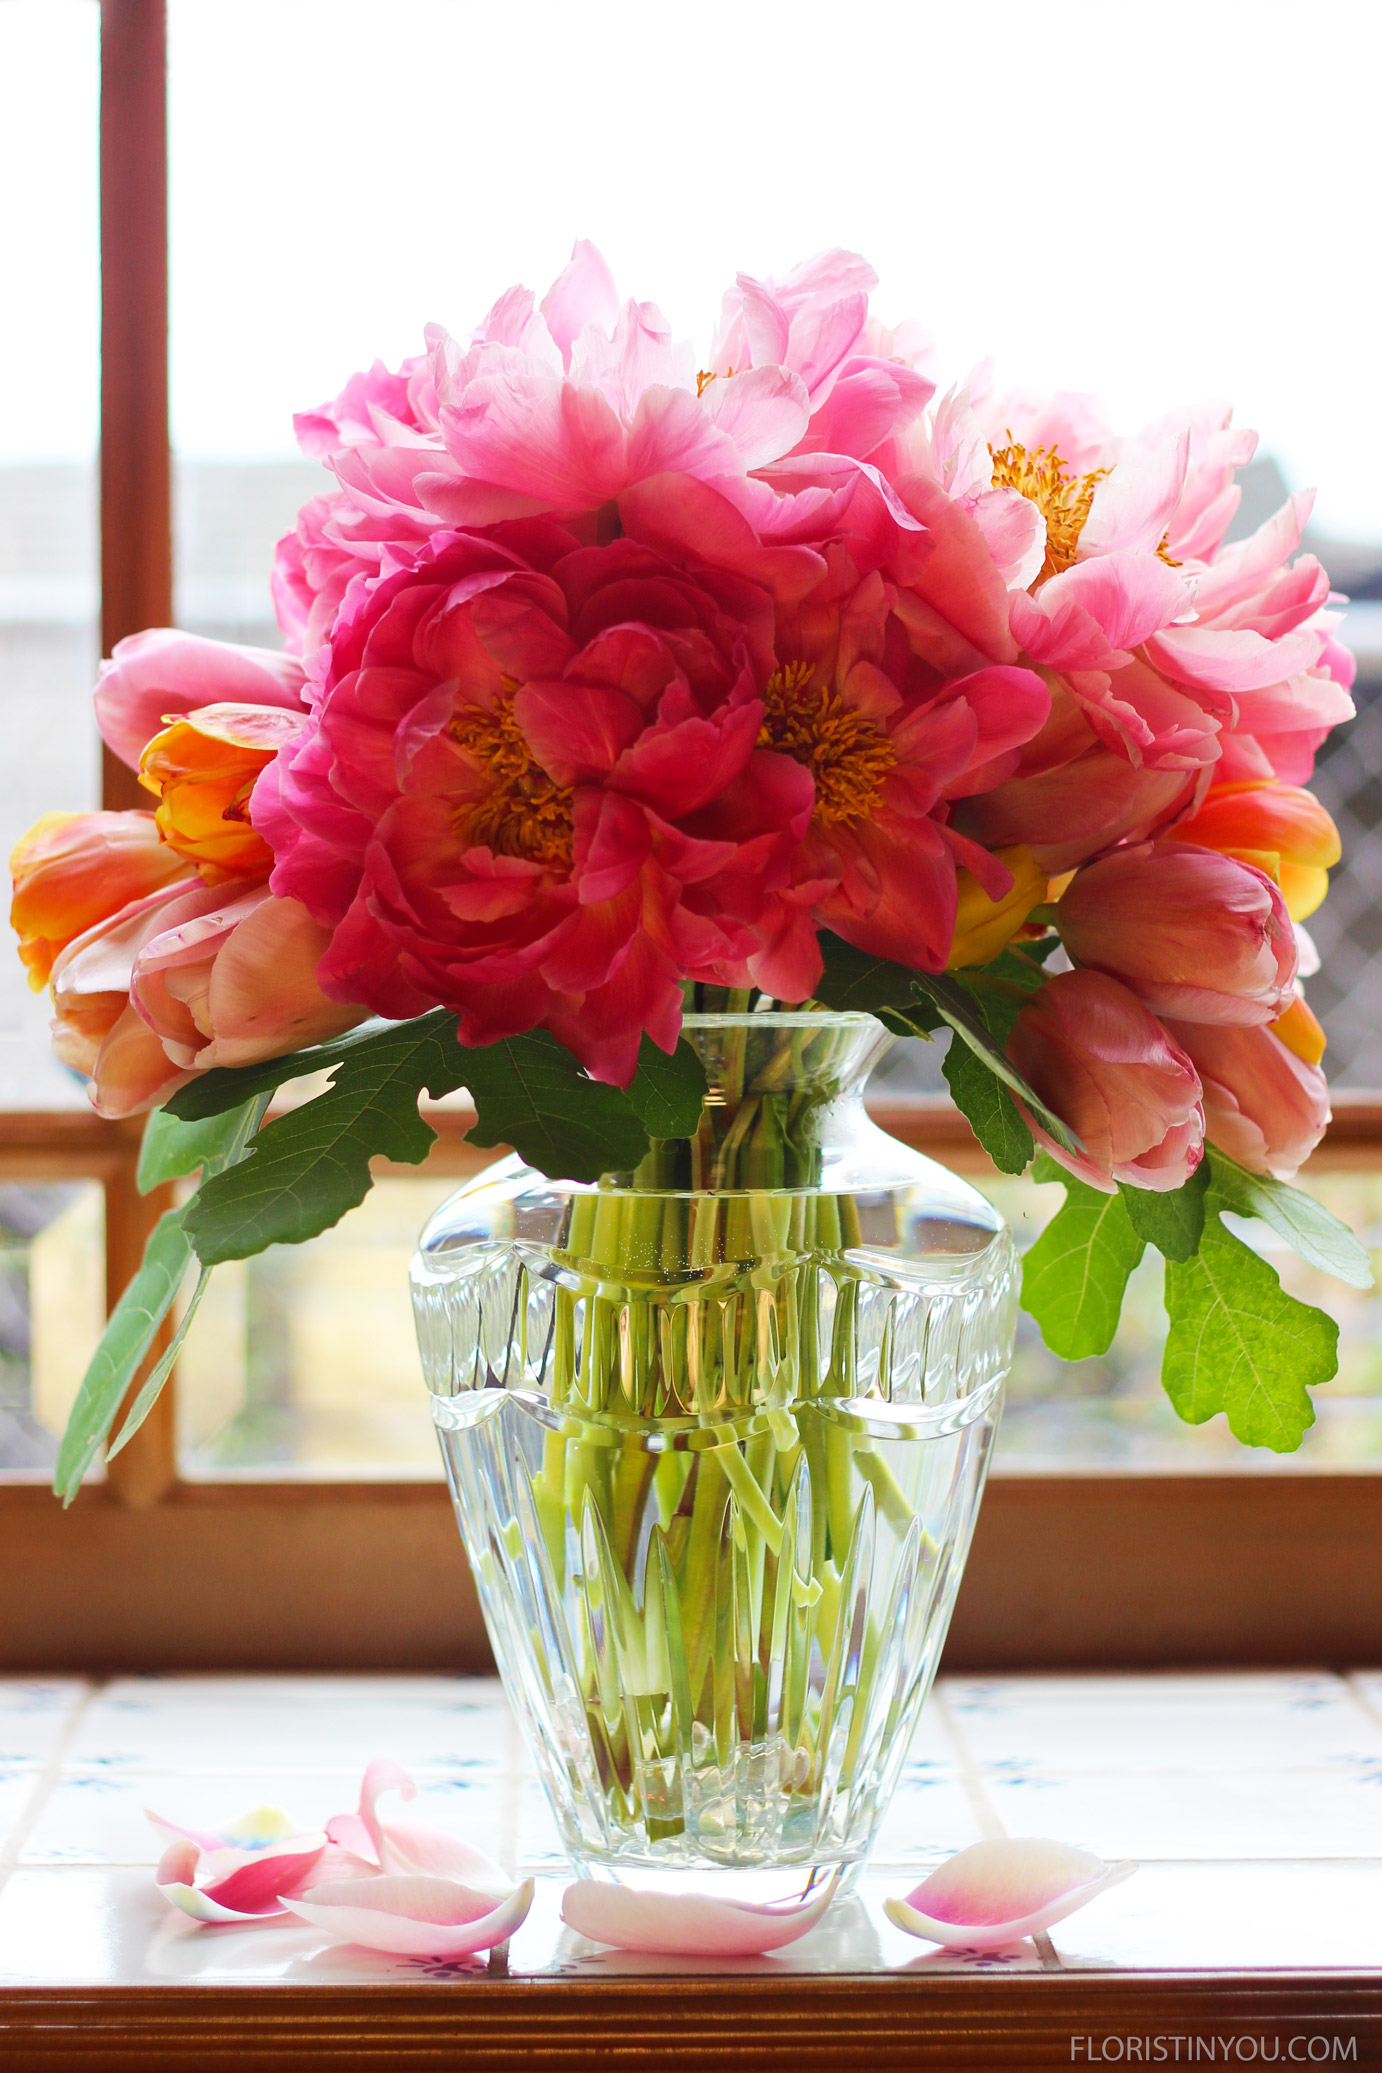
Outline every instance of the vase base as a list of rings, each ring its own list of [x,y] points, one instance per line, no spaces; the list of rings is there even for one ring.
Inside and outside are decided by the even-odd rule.
[[[863,1856],[802,1863],[787,1863],[722,1865],[709,1860],[658,1863],[634,1862],[615,1857],[593,1857],[571,1852],[571,1864],[578,1878],[621,1885],[629,1890],[686,1896],[693,1894],[731,1903],[754,1905],[796,1903],[816,1898],[834,1878],[837,1899],[849,1894],[865,1863]]]

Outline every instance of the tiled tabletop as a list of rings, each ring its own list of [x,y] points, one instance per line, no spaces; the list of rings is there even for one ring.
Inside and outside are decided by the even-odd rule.
[[[1382,1972],[1382,1674],[1291,1673],[944,1680],[930,1702],[868,1876],[813,1934],[774,1958],[728,1969],[811,1972],[1364,1970]],[[698,1970],[604,1950],[562,1928],[558,1910],[567,1875],[548,1811],[496,1682],[422,1677],[201,1677],[0,1683],[0,1988],[358,1984],[463,1977],[469,1969],[330,1946],[307,1925],[201,1928],[167,1908],[151,1883],[160,1845],[142,1810],[211,1831],[258,1804],[280,1804],[307,1829],[354,1805],[364,1762],[387,1755],[412,1772],[420,1791],[413,1814],[476,1840],[514,1872],[537,1876],[537,1900],[509,1950],[509,1973],[537,1978]],[[938,1951],[900,1934],[882,1915],[882,1898],[906,1892],[939,1859],[981,1836],[1045,1834],[1142,1865],[1138,1874],[1044,1936],[992,1957]]]

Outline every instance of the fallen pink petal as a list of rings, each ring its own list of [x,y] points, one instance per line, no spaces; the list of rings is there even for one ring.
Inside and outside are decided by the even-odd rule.
[[[406,1821],[382,1822],[377,1812],[377,1800],[386,1791],[396,1791],[407,1801],[417,1796],[414,1782],[404,1769],[386,1759],[373,1759],[365,1769],[358,1811],[333,1817],[325,1826],[329,1841],[367,1865],[389,1874],[428,1874],[469,1884],[498,1898],[509,1894],[512,1884],[500,1866],[478,1847],[429,1825]]]
[[[441,1876],[382,1874],[375,1878],[314,1886],[299,1897],[283,1897],[286,1908],[336,1941],[399,1955],[456,1959],[487,1951],[508,1939],[526,1919],[533,1899],[533,1880],[524,1881],[496,1905],[494,1896]]]
[[[149,1811],[147,1818],[169,1838],[155,1873],[155,1883],[167,1901],[195,1920],[211,1923],[256,1921],[283,1917],[282,1893],[301,1890],[329,1848],[326,1833],[301,1831],[282,1810],[261,1807],[240,1818],[219,1835],[184,1829]]]
[[[560,1915],[567,1926],[589,1939],[629,1951],[674,1956],[753,1957],[783,1948],[810,1932],[824,1916],[834,1896],[837,1880],[833,1879],[812,1899],[798,1902],[759,1904],[729,1902],[698,1894],[677,1895],[638,1890],[594,1880],[582,1880],[566,1887]]]
[[[987,1951],[1007,1947],[1062,1920],[1129,1876],[1138,1868],[1132,1861],[1109,1865],[1094,1854],[1045,1838],[1012,1838],[979,1842],[953,1856],[902,1900],[887,1898],[883,1909],[894,1925],[911,1935],[955,1949]]]

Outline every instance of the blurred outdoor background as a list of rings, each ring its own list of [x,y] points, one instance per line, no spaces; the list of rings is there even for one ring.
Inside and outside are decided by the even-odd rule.
[[[1069,0],[1058,21],[1023,4],[747,0],[730,14],[610,0],[596,13],[530,0],[521,13],[460,0],[170,0],[171,284],[178,622],[225,639],[277,646],[267,582],[274,542],[325,478],[295,453],[291,415],[334,393],[355,368],[419,351],[428,320],[463,335],[516,278],[543,292],[581,235],[603,247],[624,292],[651,299],[704,348],[733,272],[777,273],[831,243],[862,249],[882,276],[874,305],[887,320],[916,315],[935,330],[942,387],[988,355],[1006,381],[1099,391],[1125,430],[1203,394],[1226,395],[1262,437],[1233,536],[1242,536],[1298,487],[1320,488],[1309,541],[1349,600],[1345,633],[1359,654],[1358,713],[1321,755],[1316,788],[1343,832],[1345,862],[1311,928],[1324,964],[1309,993],[1330,1035],[1326,1066],[1336,1088],[1382,1089],[1382,443],[1377,407],[1375,92],[1382,69],[1382,12],[1370,1],[1167,1],[1155,10]],[[98,652],[95,487],[99,353],[96,0],[0,0],[0,838],[6,850],[42,810],[95,805],[99,755],[89,702]],[[179,1403],[185,1473],[439,1474],[412,1338],[405,1268],[418,1228],[452,1183],[422,1176],[386,1182],[333,1234],[217,1274],[182,1363]],[[43,1475],[103,1314],[101,1195],[92,1183],[0,1187],[0,1473]],[[1107,1464],[1273,1469],[1221,1429],[1181,1427],[1160,1395],[1158,1269],[1142,1265],[1114,1356],[1069,1367],[1050,1358],[1025,1322],[999,1454],[1010,1469]],[[1289,1286],[1332,1309],[1344,1325],[1344,1366],[1295,1465],[1382,1465],[1380,1306],[1273,1256]],[[0,1114],[82,1104],[82,1090],[47,1054],[45,1001],[28,993],[17,959],[0,955]],[[1312,1182],[1382,1249],[1382,1175]],[[1004,1180],[992,1191],[1023,1237],[1033,1237],[1059,1192]],[[939,1047],[899,1047],[881,1075],[895,1090],[939,1088]]]

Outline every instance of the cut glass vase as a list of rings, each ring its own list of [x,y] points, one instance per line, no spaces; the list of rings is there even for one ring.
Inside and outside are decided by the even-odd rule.
[[[863,1864],[892,1795],[943,1643],[979,1503],[1012,1349],[1016,1310],[1015,1254],[1004,1220],[976,1190],[876,1129],[862,1106],[865,1078],[891,1039],[870,1016],[760,1012],[686,1017],[683,1033],[705,1063],[709,1092],[694,1139],[655,1141],[641,1166],[588,1185],[547,1179],[511,1156],[460,1188],[426,1226],[413,1266],[413,1303],[433,1414],[494,1653],[550,1801],[561,1843],[581,1874],[754,1901],[800,1895]]]

